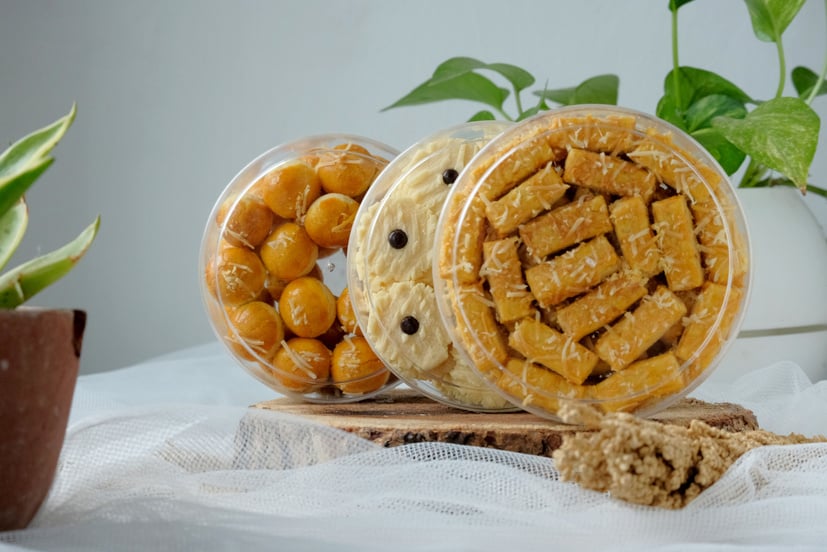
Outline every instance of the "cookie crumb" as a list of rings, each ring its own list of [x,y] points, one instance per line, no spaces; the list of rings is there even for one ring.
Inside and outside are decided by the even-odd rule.
[[[807,437],[799,434],[781,435],[762,430],[733,433],[712,427],[699,420],[692,421],[688,427],[669,425],[624,413],[603,414],[590,406],[566,404],[559,413],[563,421],[582,425],[595,431],[578,432],[564,438],[563,445],[552,454],[562,480],[575,482],[585,488],[601,492],[608,492],[612,497],[632,503],[671,509],[683,508],[704,490],[714,484],[741,455],[758,446],[827,442],[825,436]]]

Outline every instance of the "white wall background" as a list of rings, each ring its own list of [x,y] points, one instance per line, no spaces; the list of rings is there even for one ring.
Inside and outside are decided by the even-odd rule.
[[[82,369],[87,372],[115,369],[156,355],[214,339],[200,301],[197,256],[203,227],[215,200],[233,175],[255,156],[279,143],[322,132],[346,132],[368,136],[402,149],[424,135],[466,119],[476,107],[462,102],[378,112],[429,76],[439,61],[458,54],[522,65],[552,88],[573,85],[592,75],[611,72],[621,75],[620,104],[652,113],[671,62],[667,0],[580,0],[447,0],[443,1],[361,0],[230,1],[206,0],[80,0],[76,1],[0,0],[0,140],[4,145],[65,113],[73,100],[78,104],[78,119],[56,152],[57,162],[29,194],[32,222],[18,260],[61,245],[101,213],[100,236],[85,260],[67,278],[38,297],[34,304],[85,308],[90,316]],[[754,39],[745,5],[741,1],[699,0],[681,10],[682,63],[718,71],[756,97],[770,98],[778,84],[774,46]],[[784,37],[790,67],[801,64],[821,69],[826,45],[824,4],[811,0]],[[813,169],[814,181],[827,184],[825,130]],[[823,224],[827,221],[827,201],[813,197],[807,200]],[[827,98],[814,103],[822,118],[827,117]]]

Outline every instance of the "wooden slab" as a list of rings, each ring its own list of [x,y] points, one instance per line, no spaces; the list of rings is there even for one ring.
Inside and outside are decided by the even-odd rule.
[[[547,456],[560,446],[564,435],[585,430],[581,427],[556,423],[525,412],[503,413],[474,413],[452,408],[410,391],[393,390],[374,399],[352,404],[315,404],[295,402],[289,399],[280,399],[259,403],[252,407],[302,416],[312,421],[350,432],[386,447],[421,442],[439,442],[495,448],[508,451]],[[758,429],[757,419],[751,411],[736,404],[724,403],[708,403],[693,399],[684,399],[651,418],[663,423],[687,426],[691,420],[702,420],[712,426],[735,432]]]

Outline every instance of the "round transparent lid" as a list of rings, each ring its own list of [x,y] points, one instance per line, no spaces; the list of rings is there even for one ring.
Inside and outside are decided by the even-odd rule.
[[[464,124],[438,132],[417,142],[392,161],[367,193],[358,211],[348,251],[348,279],[350,293],[359,326],[372,347],[394,373],[411,387],[436,400],[460,408],[481,411],[514,410],[513,405],[489,387],[458,352],[440,318],[435,297],[432,266],[435,233],[439,214],[446,198],[462,170],[489,140],[511,125],[506,123],[488,121]]]
[[[654,117],[623,108],[591,105],[554,109],[512,127],[490,142],[468,165],[449,194],[437,225],[434,267],[435,292],[441,316],[455,346],[493,390],[526,410],[557,420],[559,407],[570,402],[591,404],[606,411],[634,411],[645,416],[667,406],[696,386],[709,374],[737,334],[748,297],[750,279],[748,234],[741,207],[726,174],[698,143],[677,128]]]
[[[311,137],[274,147],[251,162],[232,179],[217,201],[208,219],[201,243],[199,266],[202,298],[213,330],[236,360],[249,374],[281,393],[311,402],[349,402],[372,396],[398,383],[358,331],[346,284],[346,250],[353,222],[361,200],[380,173],[397,152],[388,146],[363,137],[335,134]]]

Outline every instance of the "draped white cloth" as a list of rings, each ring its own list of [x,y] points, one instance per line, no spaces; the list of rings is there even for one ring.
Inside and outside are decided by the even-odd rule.
[[[52,492],[28,530],[0,534],[0,551],[37,550],[296,550],[366,551],[443,550],[676,550],[827,550],[827,444],[761,448],[745,454],[720,481],[681,511],[668,511],[629,505],[559,480],[551,459],[464,446],[424,443],[385,449],[351,435],[285,415],[247,409],[246,405],[273,397],[274,393],[239,370],[215,343],[122,370],[80,377],[63,454]],[[707,382],[692,395],[705,400],[737,402],[755,411],[763,428],[782,433],[827,434],[827,380],[812,384],[796,364],[780,363],[754,371],[731,384]]]

